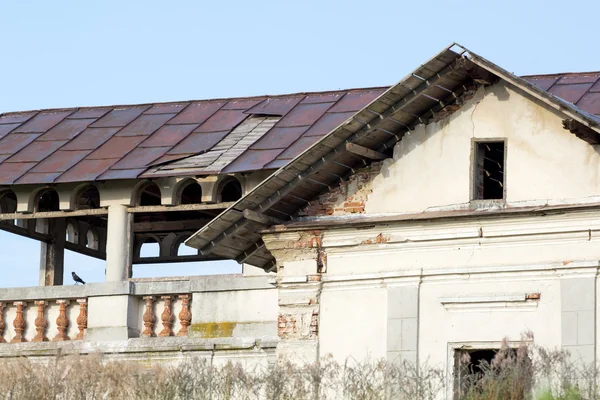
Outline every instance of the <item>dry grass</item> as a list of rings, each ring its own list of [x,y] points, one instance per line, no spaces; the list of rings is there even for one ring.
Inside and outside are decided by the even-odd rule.
[[[341,364],[328,357],[315,364],[301,366],[286,362],[272,364],[265,368],[245,369],[240,365],[229,363],[222,366],[212,366],[204,359],[196,358],[187,360],[177,367],[148,367],[132,362],[107,362],[99,355],[57,357],[47,363],[33,362],[25,357],[0,364],[0,399],[39,399],[44,400],[65,399],[209,399],[244,400],[259,399],[280,400],[361,399],[434,400],[444,395],[446,378],[442,369],[424,365],[418,368],[408,363],[392,363],[379,360],[351,361]],[[491,363],[481,363],[479,372],[468,374],[453,391],[462,400],[565,400],[600,399],[597,383],[598,374],[595,367],[572,362],[565,351],[553,351],[533,346],[521,346],[516,351],[504,345]]]

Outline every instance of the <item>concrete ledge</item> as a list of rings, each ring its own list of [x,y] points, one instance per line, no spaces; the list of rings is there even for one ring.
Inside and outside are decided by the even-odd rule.
[[[162,281],[140,282],[133,283],[134,287],[134,294],[139,296],[169,294],[185,294],[191,292],[191,285],[189,280],[183,280],[179,281]]]
[[[243,290],[255,290],[274,289],[275,287],[270,282],[270,276],[232,276],[232,277],[220,275],[221,276],[210,276],[193,278],[190,282],[191,286],[190,288],[192,292],[232,291]]]
[[[83,354],[90,354],[94,353],[107,354],[161,353],[172,352],[176,353],[206,351],[213,352],[239,350],[252,352],[275,349],[279,341],[277,337],[249,338],[192,339],[185,337],[167,337],[163,338],[132,338],[126,341],[110,342],[78,341],[33,343],[0,344],[0,358],[27,356],[32,357],[36,356],[45,357],[60,355]]]
[[[103,296],[108,296],[128,294],[132,293],[132,282],[107,282],[105,283],[97,283],[82,285],[60,286],[40,286],[16,288],[4,288],[0,289],[0,301],[28,301],[52,299],[70,299]]]

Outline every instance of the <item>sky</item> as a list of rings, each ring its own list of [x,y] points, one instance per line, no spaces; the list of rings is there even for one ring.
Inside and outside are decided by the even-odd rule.
[[[519,75],[600,70],[600,55],[596,39],[600,1],[501,1],[469,2],[433,0],[408,2],[395,0],[343,1],[183,1],[124,0],[82,1],[0,0],[0,112],[51,108],[159,102],[343,89],[347,88],[392,85],[454,41]],[[0,288],[38,285],[39,265],[39,242],[0,231]],[[239,272],[239,265],[230,261],[218,263],[194,263],[190,265],[159,265],[134,267],[134,277]],[[90,282],[103,282],[104,262],[67,252],[65,273],[75,270]]]

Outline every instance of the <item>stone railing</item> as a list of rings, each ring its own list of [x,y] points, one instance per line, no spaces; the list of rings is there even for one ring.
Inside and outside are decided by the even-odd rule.
[[[44,299],[29,301],[25,300],[0,302],[0,343],[46,342],[51,341],[83,340],[87,326],[87,298],[60,298],[58,299]]]
[[[153,296],[142,296],[143,304],[140,308],[144,309],[142,317],[143,330],[140,335],[142,337],[164,337],[175,336],[184,337],[188,335],[188,330],[192,320],[191,305],[191,294],[184,294],[175,296],[171,295]]]
[[[264,363],[272,359],[278,342],[277,329],[277,288],[268,276],[248,277],[237,275],[218,276],[158,278],[76,285],[0,289],[0,359],[23,356],[32,357],[50,357],[59,354],[86,354],[99,351],[111,358],[133,360],[178,360],[191,356],[205,357],[211,361],[243,360],[250,363]]]

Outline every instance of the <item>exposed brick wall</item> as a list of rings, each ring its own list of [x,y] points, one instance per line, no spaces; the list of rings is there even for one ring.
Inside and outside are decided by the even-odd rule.
[[[371,182],[380,172],[383,162],[374,162],[368,166],[359,170],[346,181],[341,183],[330,191],[322,195],[317,199],[311,202],[307,207],[300,211],[299,216],[342,215],[356,213],[364,213],[365,209],[365,203],[372,191]]]

